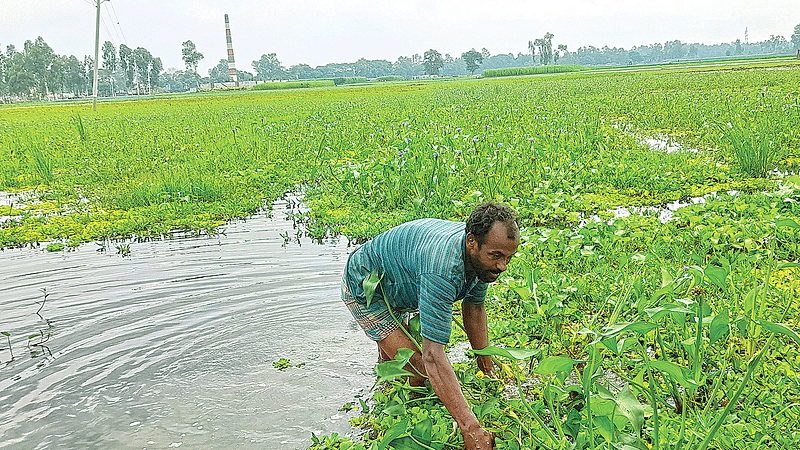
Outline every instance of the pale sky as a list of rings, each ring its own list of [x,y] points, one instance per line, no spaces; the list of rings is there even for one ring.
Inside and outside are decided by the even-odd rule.
[[[762,41],[774,34],[789,39],[800,20],[800,0],[598,0],[525,1],[521,0],[393,0],[274,0],[269,2],[250,0],[112,0],[101,5],[101,43],[109,39],[118,47],[121,42],[132,48],[143,47],[162,60],[165,68],[185,69],[181,56],[181,42],[191,39],[204,57],[197,70],[202,76],[226,56],[224,14],[229,14],[237,69],[253,72],[251,63],[263,54],[275,53],[285,67],[304,62],[313,67],[333,62],[353,62],[362,57],[395,61],[400,56],[420,55],[432,48],[455,57],[472,48],[487,48],[492,54],[528,52],[527,43],[549,32],[554,34],[553,45],[566,44],[570,52],[588,45],[630,48],[634,46],[677,40],[687,43],[715,44],[743,39],[747,28],[750,42]],[[94,53],[96,0],[0,0],[0,49],[12,43],[21,51],[24,41],[42,36],[58,55],[75,55],[80,59]]]

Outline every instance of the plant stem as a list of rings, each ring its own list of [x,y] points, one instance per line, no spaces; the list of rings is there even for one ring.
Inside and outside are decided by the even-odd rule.
[[[702,365],[701,360],[703,345],[703,337],[702,330],[703,324],[702,295],[699,295],[697,302],[697,332],[695,342],[694,369],[694,379],[699,381],[701,378]]]
[[[14,359],[12,347],[11,348],[10,333],[8,332],[3,332],[1,333],[7,337],[8,346],[11,357],[11,361],[15,360]]]
[[[530,405],[527,401],[522,390],[522,381],[515,369],[514,374],[517,381],[518,392],[521,400],[523,404],[528,411],[536,420],[543,429],[547,432],[548,436],[552,441],[556,445],[558,445],[559,441],[550,429],[544,422],[543,420],[538,414]]]
[[[422,347],[397,318],[394,313],[386,298],[384,297],[385,302],[388,310],[393,320],[397,323],[399,327],[406,335],[415,345],[422,354],[422,350],[423,351]]]
[[[652,400],[653,407],[654,439],[654,443],[653,447],[658,450],[659,446],[659,426],[660,426],[658,410],[658,404],[655,392],[654,382],[652,370],[649,363],[650,361],[645,349],[641,344],[639,344],[646,367],[648,378],[649,389]]]
[[[41,303],[40,307],[37,311],[36,314],[40,316],[41,319],[40,311],[43,309],[45,303],[48,296],[48,294],[46,288],[41,288],[40,291],[42,291],[44,295],[44,297]]]
[[[737,402],[761,358],[769,347],[775,335],[774,332],[768,339],[766,343],[762,348],[748,363],[748,369],[739,387],[725,408],[714,426],[697,449],[698,450],[705,450],[708,446],[711,440],[727,417],[733,407]]]

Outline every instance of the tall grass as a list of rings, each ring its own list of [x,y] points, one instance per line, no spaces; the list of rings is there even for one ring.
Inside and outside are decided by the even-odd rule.
[[[304,80],[302,81],[270,82],[257,84],[249,89],[255,91],[272,90],[295,89],[334,86],[334,80]]]
[[[554,65],[550,66],[541,66],[517,68],[495,69],[490,69],[482,71],[482,76],[487,78],[498,77],[519,76],[530,75],[551,74],[575,72],[586,70],[588,69],[584,67],[575,65]]]
[[[54,161],[54,157],[51,152],[47,151],[43,145],[35,142],[33,145],[29,146],[27,150],[28,164],[32,173],[40,183],[48,185],[52,183],[54,178],[53,170],[55,166]]]

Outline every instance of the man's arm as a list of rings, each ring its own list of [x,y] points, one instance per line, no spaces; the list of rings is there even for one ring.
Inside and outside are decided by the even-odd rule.
[[[476,350],[480,350],[486,348],[489,344],[488,340],[487,321],[485,307],[483,303],[477,304],[462,302],[462,313],[465,329],[472,348]],[[493,365],[491,356],[477,356],[477,362],[478,366],[481,371],[488,376],[493,376]]]
[[[465,450],[488,450],[494,448],[494,436],[482,428],[480,424],[463,395],[458,381],[444,351],[444,345],[423,338],[423,362],[432,387],[439,398],[453,417],[460,429],[465,443]]]

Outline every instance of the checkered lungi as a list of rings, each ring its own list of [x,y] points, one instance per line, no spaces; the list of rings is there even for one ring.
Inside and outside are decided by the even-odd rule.
[[[368,337],[374,341],[378,342],[389,336],[392,332],[398,328],[398,324],[393,318],[382,296],[375,294],[369,307],[364,304],[359,302],[351,293],[343,276],[341,284],[341,295],[343,301],[350,311],[356,321],[365,332]],[[409,312],[402,309],[392,308],[392,311],[397,319],[405,323]]]

